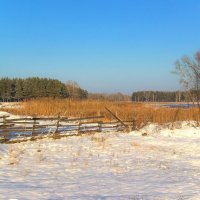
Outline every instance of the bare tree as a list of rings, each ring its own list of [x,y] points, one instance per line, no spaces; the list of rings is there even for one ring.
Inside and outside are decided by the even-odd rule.
[[[180,83],[185,87],[183,88],[187,91],[188,99],[194,103],[192,104],[196,103],[199,109],[199,115],[200,113],[200,52],[197,52],[192,59],[187,56],[182,57],[180,60],[176,61],[175,66],[175,73],[179,75],[180,81]]]
[[[195,100],[197,102],[199,101],[199,97],[200,81],[200,52],[197,52],[194,57],[192,59],[187,56],[182,57],[180,61],[176,61],[175,66],[175,73],[179,75],[181,84],[185,87],[183,88],[186,89],[192,96]],[[192,91],[196,91],[197,92],[192,92]]]

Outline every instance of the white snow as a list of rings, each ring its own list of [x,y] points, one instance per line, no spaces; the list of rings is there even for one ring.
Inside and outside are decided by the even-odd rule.
[[[194,126],[196,122],[176,122],[173,127],[169,124],[160,125],[150,124],[139,131],[135,131],[128,133],[119,133],[113,132],[71,137],[54,140],[46,138],[41,140],[12,144],[0,144],[0,200],[15,199],[102,199],[138,199],[150,200],[177,199],[200,199],[200,128]],[[147,133],[147,136],[142,136],[142,133]]]
[[[21,105],[17,102],[0,102],[0,108],[6,109],[9,108],[19,108],[20,106]]]

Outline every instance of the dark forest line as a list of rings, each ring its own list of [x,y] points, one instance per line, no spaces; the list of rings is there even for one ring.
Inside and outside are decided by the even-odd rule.
[[[47,97],[58,98],[76,98],[83,99],[88,97],[88,92],[79,87],[77,83],[73,82],[69,82],[65,84],[60,81],[55,79],[45,78],[31,77],[33,78],[28,78],[24,79],[20,78],[1,78],[0,81],[0,100],[3,101],[18,101],[26,99],[39,98]]]

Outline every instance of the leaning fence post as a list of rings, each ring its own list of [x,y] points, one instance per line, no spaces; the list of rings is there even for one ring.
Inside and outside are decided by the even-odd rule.
[[[127,125],[118,117],[110,110],[106,107],[105,108],[116,120],[117,118],[117,121],[121,123],[125,128],[125,130],[129,131],[129,126]]]

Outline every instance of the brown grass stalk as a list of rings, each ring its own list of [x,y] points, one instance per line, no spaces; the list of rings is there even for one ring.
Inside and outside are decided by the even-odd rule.
[[[49,99],[46,98],[42,99],[38,99],[20,103],[20,107],[5,109],[3,110],[14,114],[21,115],[26,115],[31,116],[35,114],[38,116],[57,116],[59,112],[61,116],[72,117],[81,117],[101,115],[105,116],[105,120],[109,120],[113,119],[110,113],[104,108],[107,107],[123,120],[127,121],[136,120],[136,126],[140,126],[140,125],[148,122],[161,123],[192,120],[199,121],[200,117],[198,112],[198,108],[193,108],[185,109],[181,108],[177,109],[176,108],[158,107],[153,106],[146,103],[118,102],[105,101],[91,100],[82,100],[60,99]]]

